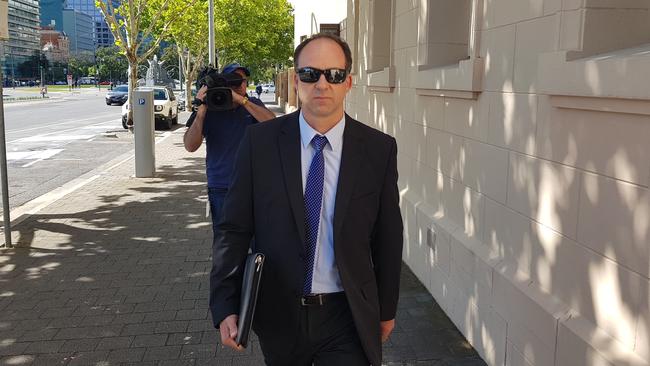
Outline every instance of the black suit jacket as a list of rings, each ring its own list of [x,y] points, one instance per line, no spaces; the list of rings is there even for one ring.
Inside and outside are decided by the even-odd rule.
[[[213,265],[210,278],[211,283],[210,306],[215,327],[228,315],[238,313],[243,264],[253,235],[256,251],[265,253],[266,259],[253,327],[262,342],[276,353],[289,353],[296,341],[305,256],[305,215],[303,199],[299,121],[299,111],[249,128],[240,146],[229,191],[225,200],[220,229],[213,244]],[[372,365],[381,365],[380,320],[389,320],[395,317],[398,298],[403,236],[397,184],[397,147],[394,139],[353,119],[346,115],[341,162],[335,201],[334,224],[334,242],[335,258],[339,273],[363,347]]]

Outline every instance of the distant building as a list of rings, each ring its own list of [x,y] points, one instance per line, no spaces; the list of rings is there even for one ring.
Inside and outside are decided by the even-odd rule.
[[[95,6],[95,0],[68,0],[66,3],[68,8],[71,8],[84,13],[92,17],[93,25],[93,36],[96,47],[106,47],[114,45],[114,38],[101,13],[100,9]],[[113,6],[115,7],[119,6],[120,2],[119,0],[113,0]]]
[[[40,41],[39,26],[40,22],[39,3],[37,0],[9,0],[8,5],[8,18],[9,40],[0,44],[0,54],[2,67],[5,78],[10,79],[26,77],[32,77],[36,74],[22,75],[18,70],[18,66],[25,61],[31,56],[39,52],[40,46]]]
[[[56,30],[51,27],[43,27],[40,32],[41,34],[41,49],[50,62],[60,62],[67,63],[69,56],[69,39],[65,33]]]
[[[63,31],[63,11],[66,7],[66,0],[40,0],[40,22],[41,26],[46,27],[52,26],[55,30],[59,31]]]
[[[90,16],[82,12],[77,11],[73,9],[63,9],[63,30],[69,38],[70,46],[69,45],[70,54],[84,54],[82,53],[94,54],[95,46],[93,39],[93,21]]]
[[[339,23],[346,19],[347,13],[347,4],[346,0],[315,1],[305,0],[288,0],[294,8],[294,48],[304,39],[313,34],[321,32],[332,33],[338,35],[340,28]]]

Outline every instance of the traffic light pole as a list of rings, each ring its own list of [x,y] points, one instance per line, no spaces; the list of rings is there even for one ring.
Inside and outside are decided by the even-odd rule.
[[[6,141],[4,117],[3,94],[3,86],[0,81],[0,174],[2,195],[3,211],[3,218],[5,242],[5,248],[12,248],[11,237],[11,227],[9,202],[7,166]],[[0,80],[3,80],[2,69],[0,67]]]

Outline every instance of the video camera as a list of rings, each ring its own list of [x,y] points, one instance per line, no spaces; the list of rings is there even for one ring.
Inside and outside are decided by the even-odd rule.
[[[201,104],[206,104],[208,110],[215,111],[220,111],[229,110],[234,108],[231,90],[241,85],[244,79],[239,75],[235,73],[219,73],[218,70],[211,66],[207,66],[201,70],[197,79],[196,86],[198,91],[204,84],[208,88],[206,97],[204,101],[195,98],[192,104],[197,106]]]

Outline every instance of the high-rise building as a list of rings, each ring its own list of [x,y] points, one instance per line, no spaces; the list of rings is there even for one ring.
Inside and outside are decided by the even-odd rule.
[[[63,27],[63,17],[62,12],[66,7],[66,0],[40,0],[40,22],[41,26],[46,27],[54,27],[54,29],[58,31],[62,31]]]
[[[70,43],[69,44],[70,54],[84,54],[93,55],[96,47],[93,38],[93,21],[92,17],[85,13],[71,9],[63,9],[63,31],[69,38]]]
[[[51,28],[56,31],[64,32],[68,38],[70,54],[81,54],[79,53],[93,54],[97,46],[95,42],[95,21],[92,16],[86,11],[72,8],[66,0],[41,0],[40,5],[41,9],[40,18],[41,26],[47,28]]]
[[[17,78],[30,78],[35,76],[39,71],[29,70],[19,66],[40,50],[40,19],[39,4],[38,0],[8,0],[8,18],[9,40],[1,45],[0,52],[4,76],[9,80]]]
[[[114,43],[114,38],[99,8],[95,7],[95,0],[67,0],[67,7],[80,11],[92,17],[94,24],[93,34],[96,47],[103,47],[112,46]],[[115,7],[119,6],[120,1],[116,0],[112,0]]]

